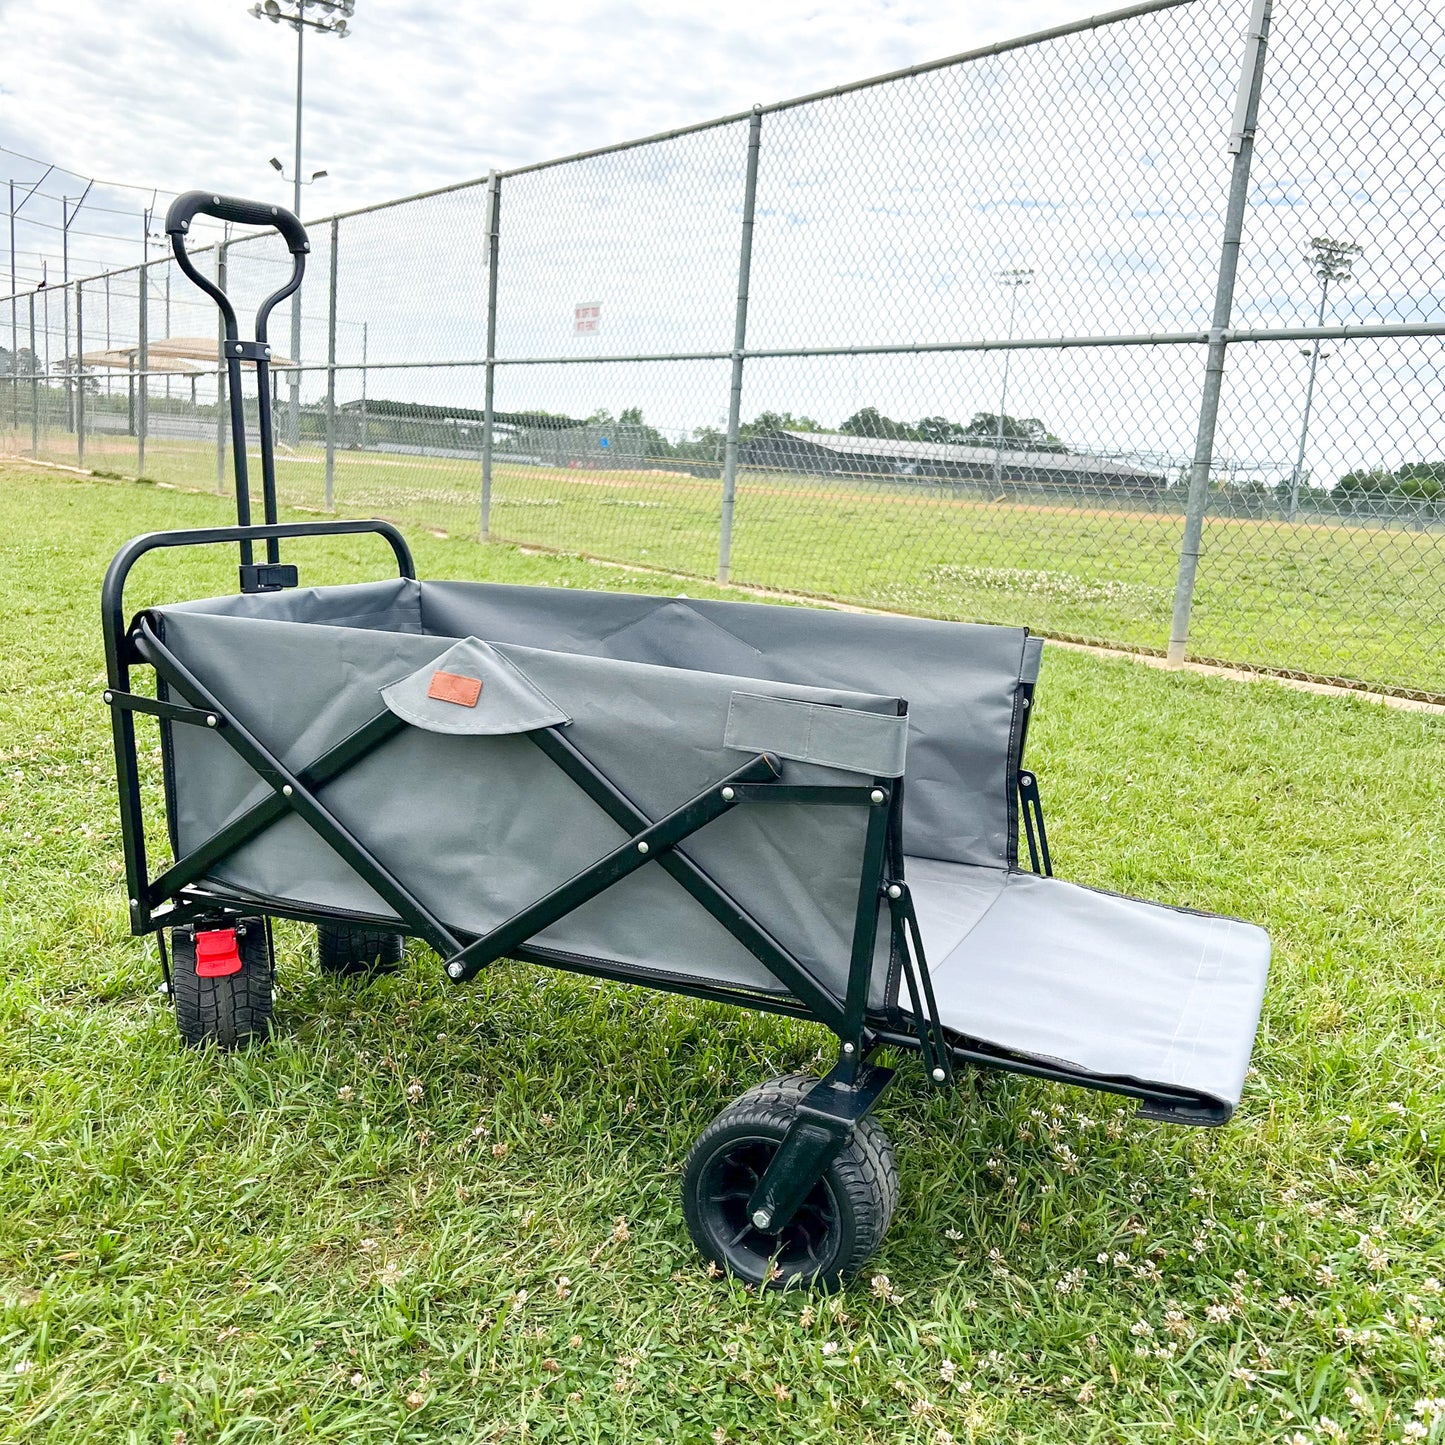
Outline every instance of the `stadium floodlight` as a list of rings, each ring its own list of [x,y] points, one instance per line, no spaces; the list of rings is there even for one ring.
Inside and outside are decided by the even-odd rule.
[[[303,36],[307,28],[344,39],[350,35],[349,20],[354,14],[354,0],[259,0],[249,11],[253,16],[278,24],[284,21],[295,29],[297,35],[294,158],[292,178],[294,212],[300,216],[302,184],[302,167]],[[290,372],[289,442],[294,446],[299,443],[300,398],[300,373],[294,369]],[[291,301],[291,359],[299,362],[301,355],[301,316],[298,292]],[[270,165],[284,176],[284,170],[274,156]],[[326,173],[322,171],[312,173],[311,182],[321,179]]]
[[[999,414],[997,421],[994,475],[993,482],[996,489],[1001,487],[1002,481],[1006,406],[1011,350],[1006,346],[1004,353],[1004,362]],[[1007,338],[1011,344],[1019,293],[1022,288],[1032,283],[1034,273],[1032,269],[1014,268],[1001,271],[996,278],[1000,284],[1008,288],[1011,294]]]
[[[1361,245],[1324,236],[1311,237],[1305,256],[1322,285],[1316,319],[1317,328],[1323,325],[1330,283],[1351,281],[1353,264],[1364,253]],[[1297,457],[1291,476],[1288,519],[1293,522],[1297,517],[1300,493],[1305,477],[1305,460],[1318,361],[1328,358],[1332,353],[1322,352],[1317,340],[1313,346],[1301,349],[1301,354],[1309,359],[1308,377]]]
[[[312,184],[329,176],[329,171],[325,169],[312,171],[310,177],[301,181],[302,185]],[[294,179],[285,176],[284,167],[277,157],[272,157],[269,161],[270,165],[288,181]]]

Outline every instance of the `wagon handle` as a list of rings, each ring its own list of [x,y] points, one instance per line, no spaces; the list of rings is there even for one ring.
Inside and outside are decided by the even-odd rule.
[[[216,301],[225,321],[227,341],[239,340],[237,320],[229,298],[221,288],[196,270],[186,250],[185,237],[195,216],[202,214],[243,225],[273,227],[282,235],[293,258],[293,270],[288,282],[262,302],[256,317],[256,341],[264,346],[269,315],[274,306],[292,294],[301,283],[310,246],[305,228],[296,215],[283,207],[196,190],[178,195],[167,211],[165,227],[178,263],[189,278]]]
[[[256,365],[263,490],[263,515],[266,526],[277,524],[274,450],[269,383],[270,348],[267,342],[267,322],[273,308],[300,288],[310,243],[301,220],[283,207],[193,189],[177,197],[167,211],[165,226],[178,265],[188,278],[215,301],[222,315],[225,338],[223,348],[228,380],[238,527],[247,528],[251,523],[241,379],[241,363],[248,360]],[[291,278],[263,301],[257,310],[254,341],[241,340],[234,306],[222,287],[201,274],[186,251],[186,234],[198,213],[246,225],[274,227],[285,240],[293,261]],[[271,590],[280,585],[295,585],[280,581],[278,541],[275,535],[266,538],[267,570],[252,565],[252,538],[239,540],[242,591]]]

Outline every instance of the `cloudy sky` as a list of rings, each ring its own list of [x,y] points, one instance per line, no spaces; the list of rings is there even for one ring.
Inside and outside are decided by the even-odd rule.
[[[747,340],[752,347],[900,345],[974,338],[1200,333],[1209,323],[1231,161],[1229,141],[1250,0],[1199,0],[1193,5],[765,118]],[[736,0],[725,6],[556,4],[543,21],[499,6],[358,0],[353,37],[308,39],[305,172],[328,169],[302,209],[310,219],[795,96],[1096,14],[1099,0],[939,5],[920,0]],[[640,406],[651,423],[677,433],[718,424],[729,394],[727,362],[593,364],[611,356],[730,348],[747,125],[743,123],[504,181],[498,341],[502,358],[569,356],[576,364],[498,368],[497,406],[571,413]],[[1351,275],[1329,291],[1326,321],[1358,323],[1445,319],[1438,170],[1445,143],[1445,20],[1434,0],[1276,0],[1234,316],[1237,327],[1297,326],[1311,321],[1322,298],[1307,252],[1316,235],[1360,245]],[[59,166],[25,208],[17,232],[21,289],[57,263],[61,195],[78,195],[87,176],[170,192],[198,185],[289,202],[289,188],[266,163],[291,157],[295,32],[254,19],[242,0],[73,0],[64,7],[0,0],[0,146]],[[1040,418],[1075,447],[1177,458],[1192,446],[1202,359],[1193,346],[881,355],[749,361],[743,409],[806,412],[831,427],[864,404],[905,420],[994,409]],[[482,197],[476,189],[343,223],[338,254],[338,361],[353,365],[367,341],[372,397],[477,407],[485,349],[486,280]],[[1336,343],[1319,368],[1306,469],[1319,477],[1445,452],[1445,361],[1438,340]],[[1309,362],[1298,344],[1278,342],[1232,349],[1218,452],[1244,473],[1276,481],[1294,466]],[[71,232],[72,277],[136,259],[147,190],[97,185]],[[313,228],[317,249],[302,302],[306,397],[325,385],[327,230]],[[207,335],[214,316],[158,266],[151,277],[152,334]],[[285,261],[248,243],[231,251],[231,285],[248,301],[271,290]],[[135,308],[120,288],[105,290],[105,343],[123,342]],[[600,332],[574,334],[574,307],[601,304]],[[64,355],[60,311],[46,299],[48,354]],[[12,177],[30,183],[44,167],[0,151]],[[338,374],[341,400],[357,394],[358,372]],[[385,365],[426,360],[453,364],[433,371]],[[1019,292],[999,281],[1011,269],[1030,276]]]
[[[533,161],[646,134],[934,58],[1094,13],[1097,0],[978,0],[942,5],[920,0],[736,0],[724,5],[560,0],[544,8],[404,0],[358,0],[352,34],[344,40],[307,35],[303,175],[324,167],[330,177],[308,193],[307,215],[327,214]],[[296,34],[252,17],[244,0],[71,0],[63,6],[0,0],[0,146],[58,166],[21,215],[38,223],[20,227],[20,279],[37,279],[42,257],[59,255],[60,195],[78,196],[88,177],[173,192],[198,185],[289,201],[290,189],[266,163],[275,154],[291,169]],[[91,214],[73,223],[72,255],[85,275],[138,252],[139,220],[151,193],[96,187]],[[0,151],[1,178],[31,183],[44,169]],[[119,233],[126,242],[104,241],[97,233]]]

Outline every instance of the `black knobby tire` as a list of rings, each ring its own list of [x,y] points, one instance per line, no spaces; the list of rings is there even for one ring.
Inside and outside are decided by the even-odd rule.
[[[197,976],[195,931],[188,927],[171,931],[172,990],[179,1033],[186,1044],[199,1047],[211,1042],[221,1049],[233,1049],[268,1036],[271,1030],[274,986],[274,969],[268,931],[264,919],[252,918],[237,922],[237,946],[242,964],[240,972],[220,977]]]
[[[395,968],[402,963],[405,941],[402,935],[379,928],[339,923],[325,922],[317,924],[317,954],[320,971],[335,977],[352,977],[367,976]]]
[[[882,1242],[898,1201],[898,1176],[891,1144],[881,1127],[871,1117],[862,1120],[789,1225],[780,1233],[765,1233],[753,1227],[746,1211],[747,1201],[795,1117],[800,1102],[818,1080],[804,1075],[787,1075],[754,1088],[729,1105],[708,1126],[690,1152],[683,1172],[683,1209],[689,1233],[704,1258],[748,1283],[774,1288],[798,1282],[833,1289],[852,1280]]]

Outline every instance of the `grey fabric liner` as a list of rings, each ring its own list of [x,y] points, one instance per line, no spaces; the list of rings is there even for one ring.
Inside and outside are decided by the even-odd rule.
[[[727,675],[742,680],[784,682],[908,699],[909,717],[905,830],[911,853],[985,866],[1014,864],[1012,749],[1015,700],[1026,673],[1036,672],[1040,644],[1022,629],[796,607],[486,583],[393,580],[352,586],[217,598],[163,609],[168,616],[187,612],[344,625],[355,615],[373,629],[502,643]]]
[[[494,735],[520,733],[568,723],[570,718],[508,658],[487,644],[468,637],[404,678],[381,689],[381,697],[387,708],[410,724],[435,732],[456,735]],[[436,672],[445,672],[481,682],[481,690],[474,706],[466,706],[429,695]]]
[[[894,777],[903,776],[907,737],[906,717],[874,714],[804,702],[798,700],[736,692],[730,700],[724,740],[726,747],[747,752],[765,751],[793,760],[815,763],[871,776]]]
[[[380,711],[382,688],[433,672],[463,638],[486,638],[490,653],[516,667],[572,722],[568,734],[650,817],[659,817],[736,767],[738,754],[724,743],[735,695],[863,713],[894,729],[898,697],[908,699],[905,825],[907,867],[944,1024],[958,1033],[1031,1056],[1064,1060],[1093,1074],[1189,1088],[1230,1108],[1239,1098],[1267,974],[1269,940],[1251,925],[1117,897],[1014,871],[1008,842],[1018,688],[1036,674],[1040,646],[1021,631],[778,607],[472,584],[396,582],[225,598],[161,609],[167,642],[233,712],[293,766],[303,766]],[[325,789],[329,804],[446,922],[482,932],[615,847],[625,836],[523,737],[405,730]],[[786,804],[736,809],[689,840],[683,850],[834,989],[843,989],[867,810]],[[728,985],[780,992],[778,982],[660,870],[645,867],[542,934],[537,945]],[[215,869],[213,881],[257,896],[386,917],[390,911],[303,823],[289,817]],[[193,847],[268,791],[217,736],[206,729],[172,728],[175,827],[182,849]],[[857,783],[857,773],[785,757],[783,781]],[[879,930],[869,1008],[886,1007],[889,960],[885,929]]]

